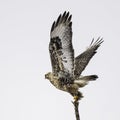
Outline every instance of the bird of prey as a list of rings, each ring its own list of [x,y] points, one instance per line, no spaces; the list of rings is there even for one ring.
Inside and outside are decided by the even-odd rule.
[[[52,72],[45,74],[45,78],[49,80],[56,88],[69,93],[73,96],[75,101],[80,100],[83,96],[81,92],[80,93],[79,88],[83,87],[88,84],[89,81],[92,81],[97,79],[98,77],[97,75],[93,75],[83,76],[81,74],[84,69],[85,69],[91,58],[95,55],[96,51],[103,41],[103,39],[99,37],[95,42],[94,39],[92,41],[88,48],[81,54],[76,57],[74,57],[74,51],[72,43],[72,20],[71,22],[72,15],[70,15],[70,13],[65,11],[63,14],[60,14],[57,20],[53,22],[50,33],[50,38],[49,49],[52,67]]]

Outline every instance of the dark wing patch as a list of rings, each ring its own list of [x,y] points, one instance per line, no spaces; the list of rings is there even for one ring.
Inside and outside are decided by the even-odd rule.
[[[56,50],[59,50],[62,49],[62,43],[60,38],[58,37],[54,37],[56,38],[51,38],[51,47],[53,43],[56,47]],[[53,46],[53,50],[55,50],[54,48]]]
[[[92,57],[93,57],[96,52],[96,51],[100,45],[103,41],[103,39],[99,37],[94,43],[94,38],[92,41],[90,45],[85,52],[84,52],[75,58],[75,68],[74,72],[75,78],[78,78],[81,74],[82,72],[85,68],[89,62]]]
[[[49,48],[51,59],[52,66],[52,70],[55,75],[59,75],[57,74],[61,71],[67,72],[71,74],[73,74],[74,64],[74,52],[72,44],[72,30],[71,25],[72,27],[71,17],[73,16],[69,15],[69,12],[64,12],[64,14],[59,16],[57,20],[57,21],[54,22],[52,26],[50,35],[51,39],[50,41]]]
[[[60,59],[62,59],[58,56],[63,54],[62,51],[59,50],[62,49],[62,44],[60,39],[58,38],[60,37],[55,37],[57,38],[52,38],[50,44],[49,43],[49,48],[51,60],[53,73],[57,75],[57,74],[59,71],[64,69],[63,66],[63,64],[62,64]]]

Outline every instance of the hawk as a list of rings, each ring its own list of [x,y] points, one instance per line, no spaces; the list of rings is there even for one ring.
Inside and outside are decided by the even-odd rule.
[[[45,78],[49,80],[56,88],[69,93],[73,96],[76,101],[82,98],[83,96],[82,94],[79,90],[79,88],[83,87],[88,84],[89,81],[93,81],[97,79],[98,77],[97,75],[93,75],[83,76],[81,74],[84,69],[85,69],[91,58],[95,55],[96,51],[103,41],[103,39],[99,37],[95,42],[94,39],[92,41],[88,48],[81,54],[76,57],[74,57],[74,51],[72,43],[72,20],[71,22],[72,15],[70,15],[70,13],[65,11],[63,14],[60,14],[57,20],[53,22],[51,29],[50,36],[49,51],[51,60],[52,68],[52,72],[45,74]]]

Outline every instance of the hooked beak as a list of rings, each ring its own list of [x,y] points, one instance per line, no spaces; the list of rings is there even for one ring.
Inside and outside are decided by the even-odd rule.
[[[45,75],[45,79],[48,79],[48,75],[46,73]]]

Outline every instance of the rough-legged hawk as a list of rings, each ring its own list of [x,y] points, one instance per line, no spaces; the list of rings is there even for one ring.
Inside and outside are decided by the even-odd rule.
[[[73,96],[75,100],[79,100],[82,96],[82,93],[78,91],[80,87],[83,87],[88,84],[89,81],[95,80],[99,77],[96,75],[82,76],[81,74],[89,62],[96,52],[97,49],[103,41],[101,38],[98,38],[95,42],[94,39],[93,39],[89,47],[83,53],[76,57],[74,57],[74,51],[72,43],[72,24],[71,19],[72,15],[69,15],[69,12],[64,12],[63,14],[58,17],[57,21],[54,21],[54,22],[51,29],[50,36],[49,50],[51,59],[52,68],[52,72],[47,73],[45,76],[55,87],[61,90],[65,91],[69,93]]]

